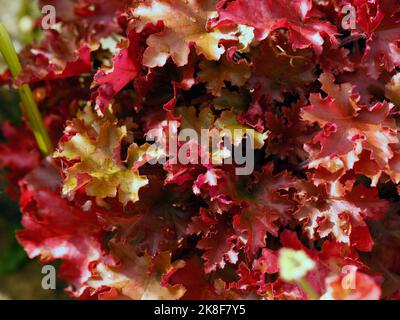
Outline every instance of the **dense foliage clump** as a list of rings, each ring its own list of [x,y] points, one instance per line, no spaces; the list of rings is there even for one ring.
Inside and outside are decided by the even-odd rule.
[[[400,3],[396,0],[345,0],[329,1],[295,0],[51,0],[40,3],[54,5],[57,13],[57,24],[45,32],[43,40],[21,51],[20,58],[25,70],[14,80],[6,72],[0,79],[1,83],[30,84],[56,149],[52,156],[43,160],[27,125],[18,128],[6,122],[2,132],[9,143],[1,144],[1,167],[8,168],[9,194],[20,199],[23,229],[18,232],[18,240],[31,258],[38,257],[44,262],[63,260],[58,275],[68,283],[68,292],[78,299],[399,299],[400,247],[399,187],[400,179],[400,144],[398,109],[400,105]],[[211,129],[222,132],[247,129],[247,134],[232,143],[239,144],[250,137],[254,139],[255,168],[251,175],[236,175],[236,164],[191,162],[184,164],[170,161],[177,156],[175,149],[158,149],[157,153],[148,152],[152,145],[148,138],[151,132],[159,132],[158,140],[169,139],[171,122],[175,131]],[[180,147],[191,143],[204,156],[224,159],[224,151],[211,154],[195,141],[180,142]],[[354,25],[347,29],[342,22],[348,18],[342,7],[354,8]],[[164,163],[152,164],[154,158],[165,159]]]

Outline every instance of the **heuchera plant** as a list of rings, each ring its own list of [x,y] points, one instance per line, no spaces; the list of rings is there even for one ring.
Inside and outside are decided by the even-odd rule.
[[[43,157],[30,129],[36,129],[30,120],[20,128],[6,122],[1,130],[8,142],[0,145],[0,166],[7,169],[8,193],[20,201],[23,228],[16,235],[30,258],[39,257],[42,263],[63,260],[58,274],[68,285],[68,294],[81,299],[400,299],[400,197],[400,137],[399,133],[400,81],[400,2],[396,0],[338,0],[334,1],[290,0],[42,0],[40,6],[53,5],[57,13],[57,24],[44,32],[43,40],[22,51],[19,55],[23,70],[13,75],[7,71],[0,79],[2,84],[30,85],[55,149],[48,157]],[[255,166],[253,174],[242,176],[235,174],[235,164],[182,164],[178,163],[150,164],[148,133],[157,130],[168,140],[168,123],[174,121],[177,131],[186,129],[248,130],[256,141],[254,146]],[[354,8],[354,28],[343,28],[344,6]],[[174,158],[174,151],[165,151],[156,157]]]

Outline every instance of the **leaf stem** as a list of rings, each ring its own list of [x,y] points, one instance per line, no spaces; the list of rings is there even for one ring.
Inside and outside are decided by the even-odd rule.
[[[319,300],[319,296],[314,289],[310,284],[305,278],[302,278],[302,279],[298,281],[298,284],[301,288],[308,296],[310,298],[313,300]]]
[[[28,120],[35,137],[40,150],[44,156],[51,155],[53,148],[43,120],[36,103],[33,97],[32,92],[28,84],[23,84],[18,90],[23,106],[23,110]],[[22,72],[22,68],[13,44],[7,31],[1,22],[0,24],[0,51],[3,56],[5,61],[9,68],[14,79]]]

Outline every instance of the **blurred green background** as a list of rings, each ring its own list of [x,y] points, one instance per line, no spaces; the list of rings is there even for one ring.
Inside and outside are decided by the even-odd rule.
[[[57,281],[57,290],[44,290],[41,286],[42,277],[41,270],[42,266],[36,261],[30,261],[27,257],[24,251],[15,239],[15,231],[21,228],[20,224],[21,216],[17,202],[8,199],[4,192],[6,182],[1,178],[2,172],[0,172],[0,299],[65,299],[66,297],[63,292],[63,284]],[[18,51],[26,45],[37,39],[41,36],[40,31],[34,31],[34,20],[41,16],[37,6],[37,1],[33,0],[0,0],[0,20],[5,26],[9,32]],[[7,120],[17,125],[20,121],[19,97],[17,93],[6,86],[0,88],[0,124]],[[0,54],[0,73],[7,69]],[[0,135],[0,140],[4,142],[4,137]]]

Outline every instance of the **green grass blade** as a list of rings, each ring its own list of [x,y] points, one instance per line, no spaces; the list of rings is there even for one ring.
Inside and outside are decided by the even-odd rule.
[[[46,156],[51,154],[53,149],[52,146],[51,141],[36,103],[33,97],[32,92],[28,84],[24,84],[18,89],[23,106],[23,110],[27,118],[32,129],[40,150],[41,150],[42,154]],[[21,72],[22,68],[13,44],[7,31],[1,22],[0,24],[0,51],[3,56],[5,61],[7,64],[13,77],[16,78]]]

